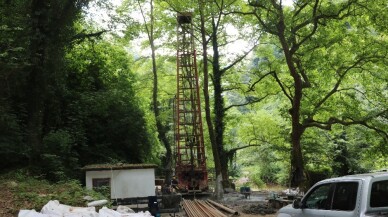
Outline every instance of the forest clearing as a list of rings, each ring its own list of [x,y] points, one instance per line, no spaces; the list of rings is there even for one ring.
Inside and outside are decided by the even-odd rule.
[[[313,0],[217,0],[201,1],[157,0],[16,0],[0,2],[0,157],[0,182],[4,187],[0,192],[0,214],[15,215],[19,209],[40,209],[52,199],[74,206],[84,206],[87,195],[106,200],[111,207],[121,199],[124,204],[136,198],[159,200],[158,196],[178,193],[183,195],[208,194],[216,201],[225,201],[234,194],[245,196],[265,190],[267,197],[279,194],[285,189],[299,189],[303,193],[319,181],[330,178],[386,170],[388,166],[388,34],[387,30],[388,10],[387,0]],[[378,184],[377,195],[386,191]],[[239,199],[248,205],[251,201],[243,197]],[[231,205],[239,210],[243,205],[236,203]],[[274,186],[282,190],[270,190]]]
[[[25,177],[20,173],[1,177],[0,185],[5,187],[0,189],[0,216],[5,217],[9,217],[18,216],[19,210],[30,210],[34,209],[39,212],[50,200],[57,200],[61,201],[65,204],[77,207],[87,207],[87,202],[84,198],[86,194],[97,199],[107,199],[103,195],[83,189],[80,184],[75,182],[67,183],[50,184],[44,181],[29,177]],[[252,192],[252,199],[246,199],[236,192],[226,195],[223,204],[238,211],[240,216],[244,217],[255,216],[259,215],[264,216],[271,217],[271,214],[265,214],[265,212],[271,213],[276,212],[276,209],[265,209],[265,195],[268,193],[255,191],[256,192]],[[177,216],[183,216],[186,214],[182,208],[174,213],[161,213],[161,216],[170,216],[170,214],[174,214]],[[263,205],[258,206],[258,202]],[[97,209],[102,209],[100,205]],[[280,189],[271,189],[275,191]],[[257,196],[261,197],[258,200]]]

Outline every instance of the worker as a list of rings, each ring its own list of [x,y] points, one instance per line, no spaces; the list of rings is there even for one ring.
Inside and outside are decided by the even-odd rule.
[[[176,190],[178,190],[178,179],[177,181],[176,176],[173,176],[172,180],[171,181],[171,187]]]

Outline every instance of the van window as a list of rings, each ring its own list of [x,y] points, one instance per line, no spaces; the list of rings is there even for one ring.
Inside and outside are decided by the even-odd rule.
[[[383,180],[385,181],[378,181],[373,183],[372,186],[370,197],[370,207],[388,207],[388,180]]]
[[[319,186],[312,191],[307,197],[305,201],[305,204],[306,208],[313,209],[328,209],[329,201],[330,187],[332,186],[329,184],[325,184],[320,186]]]
[[[351,211],[355,209],[356,200],[357,198],[358,182],[344,182],[342,183],[337,183],[335,188],[333,201],[332,205],[332,209],[335,210],[347,211]]]

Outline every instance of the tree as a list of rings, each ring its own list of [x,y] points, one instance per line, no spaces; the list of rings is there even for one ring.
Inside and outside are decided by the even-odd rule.
[[[0,136],[0,157],[4,160],[4,164],[0,168],[2,170],[13,168],[22,161],[24,166],[28,163],[28,146],[23,143],[24,130],[22,126],[22,122],[20,116],[25,116],[26,112],[22,106],[17,106],[21,100],[22,96],[22,88],[25,78],[23,69],[28,65],[27,56],[27,52],[28,40],[23,40],[28,32],[26,26],[28,21],[25,15],[28,9],[25,1],[2,1],[0,4],[0,67],[0,124],[1,131]]]
[[[73,23],[79,17],[82,7],[87,4],[87,1],[52,1],[48,2],[36,1],[2,1],[1,15],[8,15],[6,19],[1,18],[2,25],[5,29],[1,46],[5,48],[5,52],[2,55],[2,62],[6,70],[1,72],[2,81],[8,86],[8,93],[4,92],[1,96],[11,108],[10,112],[17,115],[17,121],[23,136],[22,140],[25,141],[26,149],[25,155],[29,160],[29,164],[32,168],[38,164],[40,160],[40,152],[42,148],[42,140],[44,136],[51,128],[50,123],[47,123],[48,107],[53,102],[51,94],[56,87],[58,79],[63,75],[60,69],[65,46],[69,41],[74,32]],[[17,35],[17,40],[12,39]],[[30,15],[27,20],[26,14]]]
[[[164,70],[166,58],[165,56],[158,55],[158,41],[162,34],[161,30],[163,26],[158,24],[161,14],[158,4],[153,1],[128,0],[123,2],[117,7],[115,12],[112,5],[108,6],[110,21],[108,25],[114,27],[111,33],[115,44],[120,44],[133,53],[135,60],[132,64],[131,69],[137,76],[137,81],[134,88],[137,90],[139,96],[142,100],[141,106],[145,111],[147,118],[147,126],[151,133],[155,135],[159,141],[152,142],[157,153],[164,151],[158,150],[160,144],[164,145],[165,151],[162,158],[163,175],[165,175],[165,182],[170,183],[172,172],[171,168],[172,160],[172,151],[170,142],[168,137],[170,128],[169,121],[165,113],[171,114],[165,108],[165,104],[170,101],[170,98],[166,99],[164,92],[166,87],[172,86],[163,84],[167,79],[162,76],[165,74]]]
[[[240,40],[245,37],[248,41],[247,35],[238,34],[237,38],[231,37],[225,29],[229,27],[237,28],[237,30],[243,30],[246,34],[249,27],[241,17],[235,16],[229,12],[236,2],[234,1],[215,1],[213,2],[208,2],[207,8],[208,7],[212,9],[208,11],[208,18],[210,25],[207,30],[208,34],[208,39],[201,42],[204,44],[211,43],[212,54],[211,58],[203,60],[208,61],[212,64],[211,84],[213,85],[213,98],[214,102],[213,106],[214,118],[214,124],[208,123],[208,128],[214,132],[214,141],[211,145],[216,147],[220,161],[221,172],[224,188],[229,187],[228,163],[230,159],[229,158],[234,151],[242,149],[241,147],[236,148],[232,148],[228,151],[224,144],[225,122],[225,117],[228,110],[233,107],[239,106],[243,106],[259,102],[262,99],[247,100],[241,104],[237,104],[225,105],[225,94],[232,91],[236,88],[230,85],[224,85],[228,82],[233,83],[233,80],[227,80],[228,72],[232,73],[234,67],[242,62],[245,58],[255,47],[255,43],[251,43],[242,53],[238,53],[233,56],[228,56],[227,45],[233,43],[233,40]],[[209,110],[210,104],[205,100],[205,110]],[[207,113],[207,120],[209,121],[210,114]]]
[[[199,1],[198,6],[200,17],[200,32],[202,48],[203,64],[203,71],[204,85],[203,89],[205,105],[205,116],[210,140],[215,168],[215,176],[216,184],[215,188],[216,198],[220,199],[223,197],[222,176],[222,168],[220,158],[220,154],[217,147],[215,132],[213,126],[213,122],[211,116],[210,106],[209,87],[209,68],[207,58],[208,60],[208,54],[207,49],[208,43],[205,19],[204,9],[205,5],[203,1]]]
[[[154,4],[153,0],[150,0],[149,5],[150,9],[149,10],[149,21],[147,22],[146,15],[142,5],[141,6],[140,0],[136,0],[140,9],[143,18],[145,31],[147,35],[150,46],[151,51],[152,71],[153,77],[152,106],[155,117],[156,126],[158,134],[158,137],[160,141],[164,146],[166,150],[166,154],[163,163],[165,178],[165,183],[170,183],[172,178],[172,150],[170,142],[167,137],[168,130],[169,130],[168,126],[164,126],[161,119],[160,110],[159,105],[160,105],[158,97],[158,71],[156,59],[156,50],[154,34],[155,34],[154,29],[155,23],[154,8]]]
[[[232,135],[226,139],[226,143],[231,143],[238,147],[235,150],[239,147],[235,163],[242,168],[245,172],[249,172],[248,177],[257,183],[278,184],[286,184],[283,178],[284,174],[283,169],[288,168],[287,163],[289,163],[287,157],[289,145],[285,140],[284,136],[285,127],[287,123],[283,120],[276,109],[269,109],[265,107],[274,104],[270,100],[266,100],[267,103],[261,103],[248,106],[244,110],[241,106],[232,110],[228,116],[229,122],[228,126],[225,131]],[[242,111],[244,115],[239,114]]]
[[[109,162],[109,159],[126,162],[137,163],[141,163],[146,162],[158,156],[150,155],[151,149],[151,145],[146,127],[144,113],[139,105],[141,100],[136,95],[134,88],[136,77],[130,68],[132,62],[125,50],[118,46],[113,45],[108,42],[101,41],[85,43],[74,47],[68,55],[68,62],[69,77],[68,81],[69,91],[67,101],[69,117],[71,121],[66,123],[68,127],[74,135],[81,134],[77,139],[80,143],[77,148],[78,154],[82,154],[82,165],[93,162],[98,163]],[[82,141],[80,137],[86,137],[86,140]],[[72,129],[71,126],[79,126]]]
[[[252,43],[242,52],[237,52],[231,56],[227,48],[236,41],[240,41],[243,39],[250,40],[248,35],[239,34],[234,36],[226,30],[229,28],[244,29],[246,34],[252,31],[245,31],[251,27],[244,22],[243,17],[228,13],[234,5],[235,1],[201,1],[196,5],[185,5],[175,4],[174,1],[168,1],[170,6],[174,11],[181,12],[186,9],[187,10],[194,9],[199,15],[199,20],[195,19],[194,23],[195,29],[198,29],[199,33],[198,40],[201,45],[203,60],[202,66],[203,70],[203,78],[205,110],[205,114],[210,141],[215,165],[216,177],[222,176],[224,187],[229,187],[228,164],[228,151],[224,144],[224,140],[225,118],[227,110],[233,107],[246,105],[261,101],[257,99],[251,101],[247,101],[242,104],[230,105],[225,106],[224,99],[225,92],[233,91],[237,87],[224,87],[226,82],[235,83],[229,80],[224,83],[224,79],[228,77],[228,73],[232,74],[234,67],[242,62],[245,58],[254,48],[256,44]],[[211,91],[213,91],[213,99],[211,100],[209,96]],[[211,54],[207,51],[211,49]]]
[[[81,10],[88,1],[3,1],[0,10],[1,17],[0,62],[2,66],[0,70],[0,108],[1,113],[0,155],[8,161],[0,168],[2,172],[6,169],[29,166],[31,172],[53,181],[63,180],[70,177],[79,178],[80,173],[73,170],[90,163],[129,162],[133,163],[158,162],[158,156],[152,152],[152,134],[148,128],[139,99],[135,96],[134,87],[137,78],[131,71],[131,58],[124,49],[102,40],[100,36],[107,31],[96,31],[81,21]],[[24,14],[31,14],[30,18]]]
[[[291,182],[293,186],[301,184],[305,178],[301,141],[304,133],[308,128],[314,127],[324,130],[330,130],[333,125],[337,124],[348,125],[359,124],[374,131],[386,140],[387,134],[379,119],[388,111],[378,101],[368,102],[371,98],[366,94],[371,85],[360,80],[360,76],[371,78],[376,78],[375,73],[383,69],[382,63],[386,57],[386,48],[381,43],[381,38],[369,30],[371,24],[368,20],[370,15],[369,8],[383,3],[378,1],[373,4],[365,1],[348,0],[335,3],[317,0],[309,2],[303,1],[295,1],[292,7],[283,6],[282,1],[267,0],[269,1],[249,1],[253,11],[245,14],[252,14],[257,20],[261,28],[268,36],[267,41],[273,45],[273,58],[267,58],[261,70],[268,70],[289,103],[289,114],[292,127],[291,134],[292,151],[291,152],[292,178]],[[285,63],[286,69],[278,65],[279,61]],[[372,104],[380,104],[374,109],[370,109]]]

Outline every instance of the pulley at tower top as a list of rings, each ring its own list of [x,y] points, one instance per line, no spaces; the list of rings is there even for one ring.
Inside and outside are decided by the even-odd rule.
[[[192,22],[192,13],[190,12],[181,12],[183,13],[178,13],[177,18],[178,25],[185,24],[191,24]]]

